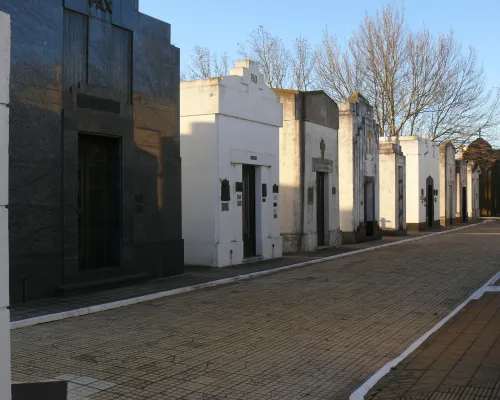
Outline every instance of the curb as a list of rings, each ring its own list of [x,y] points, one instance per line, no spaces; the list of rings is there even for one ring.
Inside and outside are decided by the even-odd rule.
[[[199,284],[155,293],[117,301],[51,314],[10,322],[10,329],[12,330],[61,320],[114,309],[166,297],[219,286],[273,274],[293,269],[333,260],[379,249],[420,240],[461,230],[491,222],[489,220],[440,232],[431,233],[417,237],[402,240],[394,242],[326,257],[280,267],[268,270],[250,273]]]
[[[395,367],[426,341],[431,335],[437,331],[467,305],[471,300],[477,300],[482,297],[483,294],[489,292],[500,292],[500,286],[492,286],[500,277],[500,272],[498,272],[471,295],[429,330],[420,337],[414,342],[402,353],[397,357],[386,364],[370,377],[356,390],[350,395],[349,400],[364,400],[367,393],[386,375]]]

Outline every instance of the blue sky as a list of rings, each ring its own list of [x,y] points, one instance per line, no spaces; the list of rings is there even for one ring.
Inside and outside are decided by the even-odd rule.
[[[365,13],[373,13],[387,3],[387,0],[359,0],[355,1],[315,0],[304,1],[292,0],[270,0],[238,1],[216,0],[207,1],[175,0],[140,0],[140,11],[172,24],[172,42],[181,49],[181,68],[189,59],[192,49],[196,45],[207,47],[216,52],[227,51],[232,59],[237,59],[237,43],[245,41],[248,33],[261,25],[274,34],[279,36],[290,45],[296,36],[301,35],[308,38],[312,44],[320,42],[325,27],[339,38],[340,42],[347,40],[360,23]],[[500,86],[500,0],[478,0],[474,1],[456,0],[406,0],[404,4],[406,9],[406,17],[411,27],[417,29],[425,24],[434,35],[452,30],[464,47],[474,46],[488,75],[488,85],[493,86]],[[398,1],[394,4],[403,4]]]

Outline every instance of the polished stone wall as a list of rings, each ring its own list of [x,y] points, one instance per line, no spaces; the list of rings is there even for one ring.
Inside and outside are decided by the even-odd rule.
[[[0,10],[10,14],[12,21],[10,160],[10,276],[11,302],[17,302],[51,295],[59,289],[83,283],[98,283],[110,278],[142,275],[155,277],[181,273],[183,269],[183,252],[181,210],[181,164],[179,143],[179,49],[170,44],[170,25],[138,12],[137,0],[114,0],[112,13],[104,11],[88,0],[1,0]],[[121,141],[121,195],[122,264],[120,268],[108,270],[80,271],[78,261],[78,133],[113,135]],[[65,10],[76,11],[88,20],[88,64],[83,74],[65,61]],[[119,112],[112,112],[80,107],[78,101],[83,94],[119,105]],[[110,54],[122,56],[128,45],[133,47],[131,75]],[[117,90],[129,78],[131,90]],[[131,35],[131,43],[127,43],[127,35]]]

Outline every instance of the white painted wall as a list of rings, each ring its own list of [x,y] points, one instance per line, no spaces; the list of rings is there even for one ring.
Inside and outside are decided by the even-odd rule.
[[[10,27],[10,16],[4,13],[0,12],[0,399],[7,400],[11,398],[10,344],[10,315],[8,307],[9,305],[9,256],[8,233],[8,211],[6,207],[8,204],[8,174],[9,120],[9,110],[7,106],[9,102],[10,56],[10,40],[11,36]]]
[[[350,233],[358,231],[359,225],[365,223],[364,206],[364,186],[366,178],[373,178],[375,198],[375,210],[374,221],[379,221],[379,146],[378,127],[373,118],[373,108],[362,99],[358,102],[348,102],[339,104],[339,191],[340,213],[340,227],[342,232]],[[373,140],[371,153],[369,147],[369,136],[370,132]]]
[[[457,200],[456,197],[457,193],[455,153],[455,148],[451,142],[447,142],[440,145],[440,151],[440,218],[442,226],[448,226],[455,222]]]
[[[242,181],[242,164],[256,165],[257,253],[265,259],[282,256],[279,222],[279,195],[272,192],[273,185],[279,183],[279,129],[283,122],[282,107],[273,91],[265,86],[257,64],[247,61],[239,61],[231,71],[231,75],[220,78],[181,83],[180,101],[181,119],[180,127],[181,139],[183,206],[183,235],[185,242],[185,263],[193,265],[225,266],[243,263],[242,218],[242,207],[238,205],[235,183]],[[221,192],[221,182],[224,178],[230,182],[231,198],[228,211],[222,211]],[[265,202],[262,201],[262,186],[265,182],[268,194]]]
[[[291,113],[283,122],[283,126],[280,130],[280,172],[280,232],[282,237],[283,251],[285,253],[295,252],[301,249],[301,237],[302,227],[301,212],[302,214],[301,203],[302,202],[300,180],[301,175],[300,140],[300,121],[295,119],[295,113]],[[283,102],[285,119],[289,113],[290,109],[295,109],[295,102],[288,107],[286,102]],[[308,199],[304,197],[305,201]]]
[[[399,138],[399,142],[406,159],[406,224],[422,224],[426,222],[427,210],[427,206],[425,198],[427,178],[430,176],[433,180],[435,190],[440,190],[440,157],[439,146],[427,137],[409,136]],[[438,196],[434,196],[434,221],[439,220],[440,204],[440,197],[438,191]]]
[[[467,203],[469,219],[476,220],[480,218],[479,197],[479,178],[481,171],[480,166],[470,161],[467,164],[467,172],[468,198]]]
[[[406,212],[405,214],[406,204],[404,198],[406,195],[405,183],[406,175],[406,162],[399,143],[395,137],[393,138],[380,138],[379,149],[380,181],[380,185],[379,189],[380,195],[380,219],[379,224],[381,229],[387,231],[406,230]],[[402,218],[402,224],[400,224],[400,212],[401,208],[403,213]],[[403,197],[403,203],[400,206],[400,193]],[[402,194],[400,191],[400,178],[402,181]]]

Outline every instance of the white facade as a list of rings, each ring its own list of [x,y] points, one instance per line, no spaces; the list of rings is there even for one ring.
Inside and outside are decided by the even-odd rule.
[[[440,220],[441,226],[446,227],[455,223],[457,200],[457,191],[455,153],[455,148],[451,141],[447,141],[440,145]]]
[[[353,93],[348,102],[339,104],[339,193],[340,215],[340,226],[342,233],[343,243],[353,243],[371,237],[378,237],[379,205],[378,127],[373,117],[373,109],[366,100],[359,93]]]
[[[302,92],[291,90],[275,90],[283,106],[284,121],[280,133],[280,227],[284,253],[303,251],[313,251],[322,246],[330,246],[339,247],[342,242],[339,223],[338,176],[338,105],[322,91]]]
[[[255,255],[265,259],[282,256],[279,221],[279,132],[283,119],[282,107],[274,92],[265,85],[257,64],[249,61],[239,61],[226,77],[181,83],[180,98],[180,122],[182,169],[183,221],[183,234],[185,246],[185,263],[190,265],[223,266],[239,264]],[[243,217],[244,210],[255,217],[254,223]],[[256,180],[246,179],[251,175]],[[251,246],[252,251],[244,251]]]
[[[406,216],[407,230],[420,230],[439,227],[440,199],[439,193],[440,183],[440,157],[439,146],[433,142],[427,137],[409,136],[399,137],[399,142],[406,159]]]
[[[468,212],[468,216],[470,220],[476,220],[480,218],[479,195],[479,182],[481,171],[480,166],[472,161],[467,161],[467,180],[468,192],[467,190],[468,198],[467,202]]]
[[[396,137],[380,138],[379,149],[380,183],[379,185],[380,197],[380,219],[379,226],[383,231],[396,233],[406,231],[406,164],[405,157],[398,142]]]
[[[0,399],[7,400],[11,398],[10,346],[10,315],[8,307],[9,305],[9,255],[8,232],[8,211],[6,206],[8,205],[8,174],[9,162],[8,158],[9,138],[9,111],[8,107],[9,101],[10,59],[10,18],[7,14],[0,12]]]

